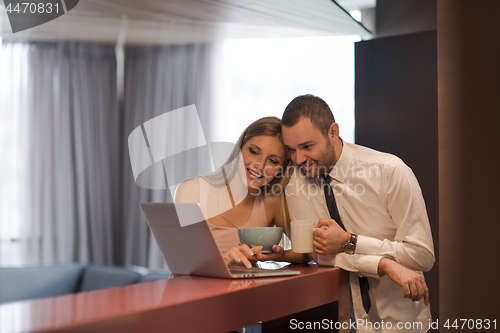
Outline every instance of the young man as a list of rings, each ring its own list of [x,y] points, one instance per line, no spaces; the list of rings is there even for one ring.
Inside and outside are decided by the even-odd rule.
[[[291,220],[312,220],[319,221],[314,232],[315,252],[309,255],[321,265],[335,265],[351,272],[350,277],[352,301],[358,332],[378,332],[399,330],[418,332],[427,332],[431,316],[427,289],[422,272],[430,270],[435,260],[431,231],[421,190],[411,169],[395,156],[345,142],[339,136],[339,128],[328,105],[320,98],[310,95],[296,97],[286,108],[282,118],[282,136],[294,163],[294,172],[285,192]]]

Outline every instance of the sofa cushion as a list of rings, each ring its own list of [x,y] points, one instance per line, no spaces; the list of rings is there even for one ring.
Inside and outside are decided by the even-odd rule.
[[[74,264],[69,265],[32,267],[8,268],[0,268],[0,302],[7,302],[56,296],[76,292],[84,265]]]
[[[79,291],[87,291],[122,286],[138,282],[141,277],[139,273],[122,268],[109,266],[97,265],[89,265],[84,271],[82,275],[81,285],[80,286]]]

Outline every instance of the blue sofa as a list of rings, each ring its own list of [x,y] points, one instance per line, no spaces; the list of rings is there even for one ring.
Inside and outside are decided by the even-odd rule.
[[[131,284],[168,278],[170,272],[149,272],[147,268],[134,266],[122,267],[108,266],[92,264],[88,265],[78,264],[71,264],[67,265],[11,268],[0,268],[0,303],[57,296],[71,293],[123,286]]]

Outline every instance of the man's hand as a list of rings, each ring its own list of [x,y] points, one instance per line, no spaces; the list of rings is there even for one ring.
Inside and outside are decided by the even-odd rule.
[[[424,303],[427,307],[429,304],[429,290],[422,276],[392,260],[387,258],[382,258],[379,262],[378,269],[380,277],[386,274],[390,277],[389,278],[402,287],[403,291],[403,297],[412,299],[414,301],[418,301],[424,298]]]
[[[333,219],[320,219],[318,223],[315,226],[316,229],[313,232],[314,237],[313,241],[313,245],[315,248],[315,252],[321,255],[331,255],[336,254],[343,251],[343,247],[350,239],[351,235],[347,232],[342,229]],[[321,228],[325,226],[328,228]]]

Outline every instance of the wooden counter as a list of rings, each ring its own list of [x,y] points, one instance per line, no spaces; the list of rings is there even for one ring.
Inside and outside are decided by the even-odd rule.
[[[222,279],[186,276],[120,287],[29,301],[24,301],[0,304],[0,333],[33,332],[120,332],[225,332],[254,324],[260,321],[267,321],[339,300],[339,321],[349,321],[349,296],[348,273],[339,269],[314,265],[292,265],[290,269],[302,271],[300,275],[284,277],[242,279]]]

